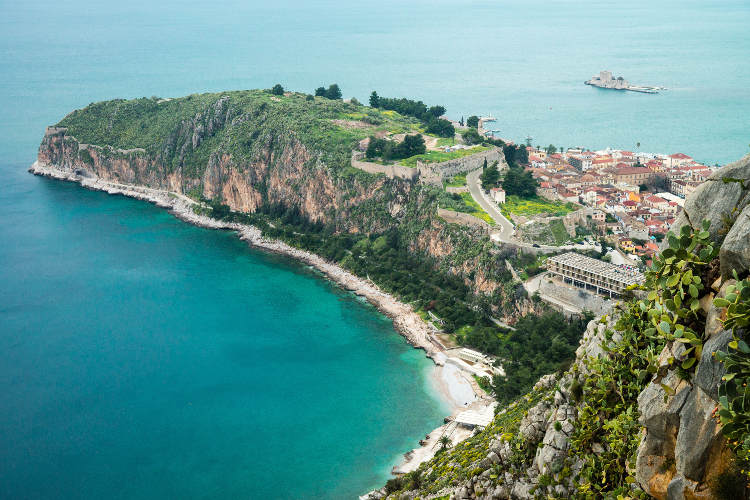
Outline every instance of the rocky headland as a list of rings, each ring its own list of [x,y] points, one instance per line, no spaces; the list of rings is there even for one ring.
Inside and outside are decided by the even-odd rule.
[[[439,311],[450,330],[463,329],[462,342],[499,349],[497,341],[513,335],[490,320],[516,321],[539,308],[507,273],[505,249],[494,246],[484,230],[450,223],[439,216],[438,208],[447,194],[432,185],[360,171],[350,165],[352,145],[381,128],[413,130],[417,125],[405,118],[361,106],[291,93],[279,99],[262,90],[188,96],[171,100],[104,101],[72,113],[45,133],[32,173],[79,183],[87,188],[149,201],[198,226],[234,231],[250,245],[300,260],[368,301],[393,320],[395,327],[413,346],[424,349],[439,365],[444,347],[426,316]],[[571,366],[541,378],[529,393],[501,407],[491,424],[436,447],[441,428],[408,455],[397,476],[369,498],[475,498],[723,498],[721,491],[748,492],[730,487],[747,481],[740,443],[727,441],[717,420],[725,365],[712,354],[734,349],[745,336],[744,326],[727,326],[728,304],[743,297],[735,291],[750,269],[750,156],[719,170],[688,199],[663,252],[645,290],[587,326]],[[402,266],[379,276],[424,307],[420,311],[376,284],[369,274],[383,269],[360,265],[381,258]],[[481,392],[468,372],[462,382]]]

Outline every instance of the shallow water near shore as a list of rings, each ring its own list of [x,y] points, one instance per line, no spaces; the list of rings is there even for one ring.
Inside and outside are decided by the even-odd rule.
[[[431,362],[422,351],[412,349],[375,308],[329,283],[307,267],[283,257],[252,250],[232,233],[193,227],[144,202],[89,191],[72,184],[31,176],[20,169],[9,176],[0,201],[8,209],[1,221],[0,349],[6,360],[0,367],[0,382],[4,395],[0,403],[0,496],[7,498],[351,498],[383,483],[397,456],[415,445],[415,441],[441,423],[448,408],[427,385]]]

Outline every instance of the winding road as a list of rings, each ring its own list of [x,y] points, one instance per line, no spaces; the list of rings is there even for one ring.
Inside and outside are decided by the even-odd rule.
[[[599,249],[598,245],[591,245],[583,244],[559,246],[541,245],[534,245],[529,243],[523,242],[514,238],[515,228],[512,222],[507,219],[501,212],[496,205],[485,193],[481,186],[480,176],[482,172],[481,167],[479,169],[469,172],[466,177],[467,186],[472,197],[490,216],[497,223],[497,228],[492,230],[490,236],[493,241],[500,243],[511,243],[517,246],[528,248],[532,248],[537,251],[552,252],[567,250],[576,250]]]
[[[495,203],[488,199],[481,187],[480,176],[483,170],[480,168],[467,174],[466,179],[467,186],[472,197],[492,218],[496,222],[498,229],[492,231],[492,238],[497,241],[517,244],[518,242],[513,239],[514,227],[512,223],[502,214]]]

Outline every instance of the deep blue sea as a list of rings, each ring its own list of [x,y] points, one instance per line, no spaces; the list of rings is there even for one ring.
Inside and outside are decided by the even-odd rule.
[[[519,141],[530,135],[534,144],[687,153],[706,163],[727,163],[748,152],[750,140],[750,4],[747,0],[577,1],[545,0],[277,1],[0,1],[0,339],[0,498],[350,498],[385,481],[390,465],[424,433],[439,424],[445,409],[428,386],[429,363],[395,333],[388,319],[293,261],[250,250],[231,234],[190,227],[149,204],[92,192],[25,173],[46,127],[73,110],[96,100],[265,87],[279,82],[289,89],[308,91],[337,81],[345,95],[365,101],[372,89],[385,96],[407,96],[446,106],[451,117],[493,113],[501,136]],[[582,83],[603,68],[637,83],[669,87],[658,96],[597,90]]]

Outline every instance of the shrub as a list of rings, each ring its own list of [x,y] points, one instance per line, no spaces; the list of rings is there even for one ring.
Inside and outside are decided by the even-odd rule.
[[[742,337],[742,331],[747,329],[750,319],[750,280],[746,279],[728,287],[724,298],[716,298],[713,303],[718,307],[726,307],[726,317],[722,325],[732,331],[733,337],[728,346],[731,350],[727,353],[718,350],[714,356],[724,364],[727,373],[722,377],[723,383],[719,388],[719,408],[718,415],[722,425],[722,432],[735,452],[744,473],[750,478],[750,386],[750,347]],[[737,279],[737,272],[733,274]]]
[[[715,478],[711,484],[711,490],[717,499],[722,500],[737,500],[747,498],[747,492],[748,484],[746,475],[737,469],[736,465],[733,465]]]
[[[385,490],[387,494],[393,493],[402,489],[404,485],[404,481],[402,477],[397,477],[391,479],[387,481],[385,486]]]

